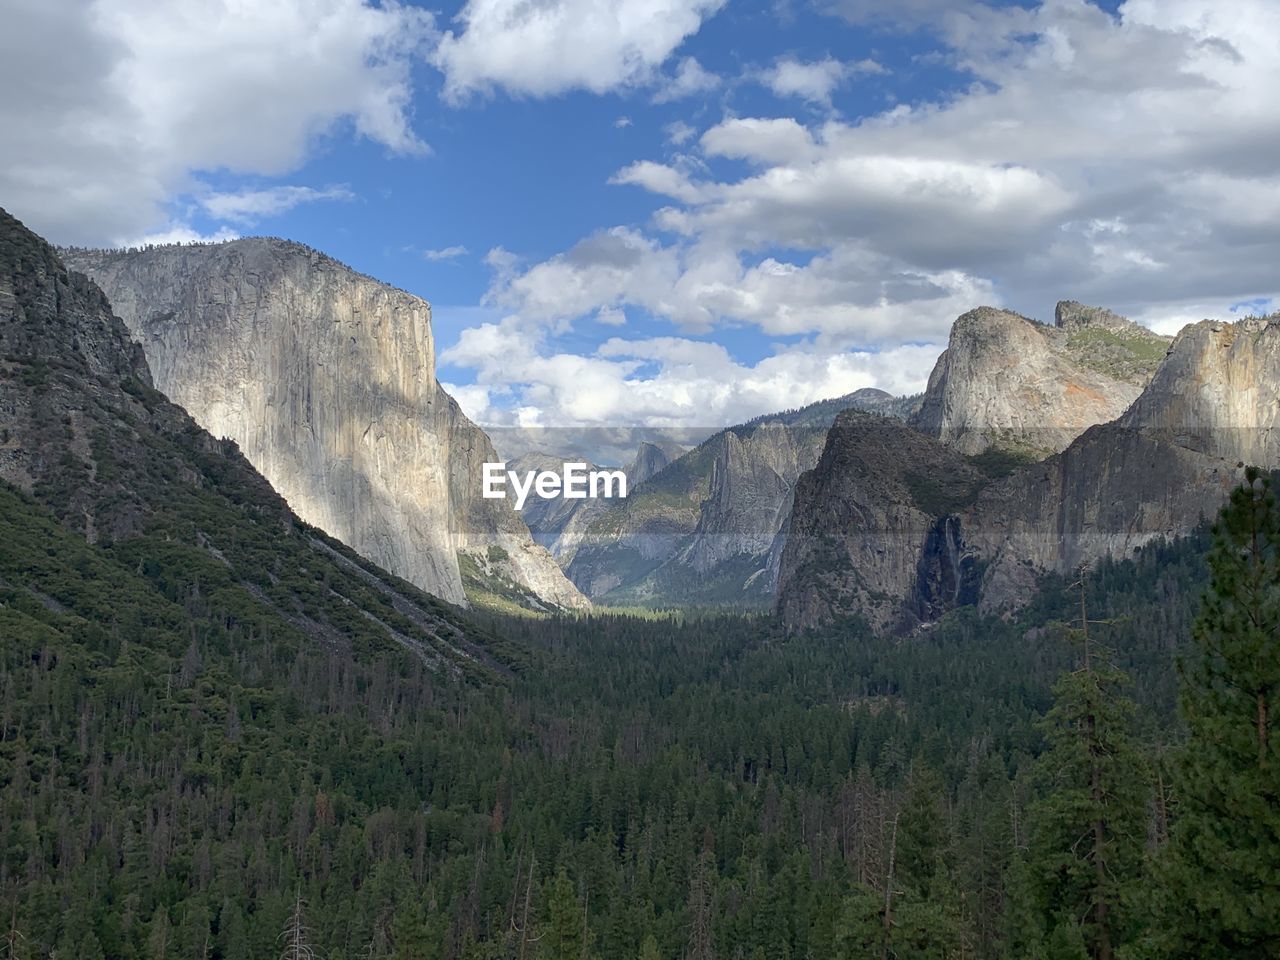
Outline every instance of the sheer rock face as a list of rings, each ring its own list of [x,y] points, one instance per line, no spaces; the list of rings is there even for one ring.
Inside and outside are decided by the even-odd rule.
[[[889,442],[869,439],[865,430],[833,429],[817,469],[801,478],[790,522],[792,537],[783,558],[777,609],[793,630],[857,612],[879,627],[898,628],[929,620],[955,606],[974,603],[995,611],[1025,603],[1041,573],[1066,572],[1104,557],[1124,558],[1154,539],[1179,536],[1212,519],[1249,464],[1280,469],[1280,317],[1226,323],[1207,321],[1184,328],[1141,396],[1117,420],[1089,428],[1061,452],[997,479],[984,479],[944,444],[923,445],[905,433]],[[923,475],[937,477],[941,490],[910,480]]]
[[[972,588],[972,570],[961,568],[954,519],[947,514],[954,498],[965,497],[982,482],[982,475],[955,450],[899,422],[853,411],[841,414],[833,424],[817,467],[799,477],[778,576],[777,610],[788,627],[796,630],[857,613],[878,629],[900,629],[931,618],[962,599]],[[915,596],[923,570],[936,597],[923,590]]]
[[[457,554],[501,547],[507,554],[503,573],[548,602],[576,607],[585,603],[545,551],[533,544],[524,525],[506,501],[480,499],[481,462],[498,459],[485,433],[469,421],[435,380],[429,304],[362,275],[313,250],[285,241],[255,238],[216,245],[169,246],[134,252],[66,252],[67,264],[90,275],[104,290],[146,353],[157,385],[212,434],[231,438],[300,516],[413,584],[457,604],[465,601]]]
[[[1137,397],[1164,353],[1168,340],[1106,310],[1064,301],[1058,305],[1055,327],[1046,326],[1009,311],[983,307],[962,315],[953,326],[947,350],[941,355],[931,375],[923,404],[911,422],[921,430],[971,455],[995,447],[1035,459],[1060,451],[1089,427],[1116,419]]]
[[[1090,430],[1059,455],[1021,471],[986,490],[963,521],[971,553],[988,561],[983,604],[995,608],[1015,605],[1024,598],[1037,571],[1070,570],[1103,557],[1124,558],[1152,539],[1182,535],[1216,514],[1248,464],[1275,470],[1280,462],[1280,318],[1250,318],[1234,323],[1206,321],[1185,327],[1170,347],[1168,356],[1133,406],[1114,422]]]

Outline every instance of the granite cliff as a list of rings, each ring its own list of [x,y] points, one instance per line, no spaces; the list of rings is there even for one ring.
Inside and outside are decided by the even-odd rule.
[[[528,604],[579,607],[586,603],[506,501],[480,498],[480,463],[498,459],[486,434],[467,419],[436,380],[429,304],[363,275],[305,246],[275,239],[255,238],[210,245],[163,246],[131,251],[65,251],[68,265],[91,276],[103,289],[145,353],[158,386],[214,435],[231,438],[299,516],[419,587],[454,603],[463,603],[467,593],[489,590]]]
[[[1110,422],[1090,426],[1058,453],[1031,465],[993,458],[991,451],[957,460],[969,444],[954,445],[912,435],[910,428],[881,425],[872,441],[865,426],[838,420],[816,469],[798,483],[776,606],[792,630],[857,612],[881,628],[900,629],[931,620],[949,608],[976,603],[997,611],[1025,602],[1043,572],[1066,572],[1104,557],[1124,558],[1154,539],[1177,537],[1212,518],[1249,463],[1274,470],[1280,461],[1280,317],[1225,323],[1207,321],[1186,327],[1167,349],[1167,355],[1132,405]]]
[[[1053,327],[1005,310],[982,306],[959,317],[952,328],[949,344],[935,365],[920,409],[910,420],[918,429],[971,455],[994,447],[1033,460],[1062,450],[1089,427],[1116,419],[1137,397],[1166,353],[1169,340],[1106,310],[1064,300],[1057,308]]]
[[[456,673],[506,669],[475,639],[479,635],[457,610],[379,568],[297,517],[230,440],[215,438],[155,388],[145,355],[98,286],[82,274],[68,271],[53,248],[0,209],[0,512],[7,530],[21,532],[0,542],[0,583],[7,628],[30,638],[31,611],[43,611],[89,651],[109,635],[120,664],[133,659],[124,651],[132,641],[145,650],[176,627],[179,640],[201,615],[218,624],[206,634],[191,628],[190,646],[227,643],[230,636],[268,635],[280,644],[303,643],[365,655],[403,646],[429,667]]]

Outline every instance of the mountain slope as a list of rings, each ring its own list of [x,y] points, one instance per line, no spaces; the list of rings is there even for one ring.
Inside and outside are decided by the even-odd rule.
[[[463,622],[451,608],[374,566],[320,532],[300,522],[230,441],[214,439],[152,386],[147,362],[98,287],[81,275],[67,271],[52,248],[0,210],[0,478],[27,495],[6,491],[4,505],[11,524],[22,520],[32,532],[52,518],[93,547],[95,559],[69,569],[48,563],[41,551],[50,538],[33,532],[4,539],[2,580],[13,597],[104,623],[146,622],[165,603],[220,610],[224,625],[344,650],[387,650],[401,645],[431,667],[484,672],[494,665],[492,658],[468,639]],[[103,584],[138,585],[137,613]]]
[[[144,349],[159,386],[215,436],[230,436],[301,517],[423,589],[456,603],[465,602],[464,569],[472,591],[494,585],[536,604],[579,607],[586,603],[545,551],[535,545],[510,503],[480,498],[481,463],[498,459],[486,434],[468,420],[435,379],[429,304],[362,275],[307,247],[275,239],[253,238],[221,244],[156,247],[130,251],[67,251],[67,262],[97,280]]]

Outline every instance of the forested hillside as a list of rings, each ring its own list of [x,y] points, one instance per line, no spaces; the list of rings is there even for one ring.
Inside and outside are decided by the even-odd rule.
[[[1005,956],[1042,785],[1033,767],[1053,678],[1079,658],[1065,630],[1034,625],[1073,616],[1080,596],[1064,585],[1048,589],[1018,624],[961,615],[901,644],[880,643],[856,627],[784,641],[767,619],[494,621],[489,629],[528,654],[511,677],[474,684],[435,673],[393,647],[369,654],[317,642],[284,623],[229,608],[225,584],[213,574],[84,544],[22,495],[3,493],[6,633],[0,712],[0,838],[5,902],[26,957],[277,957],[292,910],[299,909],[307,941],[327,957],[848,957],[882,941],[886,890],[893,889],[890,941],[897,956]],[[1135,678],[1139,742],[1152,747],[1172,740],[1173,651],[1188,634],[1204,542],[1193,541],[1091,574],[1085,591],[1091,619],[1113,619],[1106,640]],[[1156,780],[1147,775],[1134,787],[1154,799]],[[1156,836],[1159,817],[1153,802],[1144,818]]]

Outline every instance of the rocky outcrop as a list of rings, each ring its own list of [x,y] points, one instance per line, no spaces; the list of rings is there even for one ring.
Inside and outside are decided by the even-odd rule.
[[[522,521],[506,501],[480,498],[481,462],[498,459],[486,435],[467,419],[436,381],[429,305],[418,298],[364,276],[307,247],[275,239],[255,238],[214,245],[162,246],[139,251],[66,252],[69,265],[90,275],[106,292],[146,354],[158,386],[216,436],[230,437],[300,516],[411,583],[452,602],[465,603],[463,568],[471,572],[473,588],[489,577],[524,587],[536,602],[566,606],[586,603],[545,551],[533,544]]]
[[[634,488],[646,482],[679,456],[685,453],[684,449],[672,443],[643,440],[638,445],[635,456],[625,471],[629,482]]]
[[[1105,557],[1125,559],[1154,539],[1177,537],[1212,519],[1249,464],[1276,470],[1280,461],[1280,316],[1223,323],[1207,321],[1185,328],[1168,349],[1168,355],[1133,405],[1114,421],[1089,428],[1061,452],[1000,477],[981,477],[972,467],[991,463],[973,456],[957,463],[955,451],[941,444],[922,445],[904,432],[891,441],[872,444],[861,430],[833,429],[818,467],[799,482],[780,579],[778,610],[792,629],[802,628],[845,615],[861,614],[882,628],[929,620],[955,606],[976,603],[993,610],[1012,608],[1027,600],[1043,572],[1067,572]],[[911,488],[911,476],[933,477],[933,493]],[[904,483],[918,512],[904,507]]]
[[[1059,455],[1013,475],[986,491],[963,520],[970,553],[987,564],[982,603],[995,608],[1016,605],[1026,596],[1036,573],[1045,570],[1069,570],[1104,557],[1125,558],[1152,539],[1179,536],[1215,516],[1231,489],[1241,481],[1245,464],[1276,469],[1280,462],[1280,317],[1247,319],[1232,323],[1205,321],[1184,328],[1169,349],[1168,356],[1134,405],[1114,422],[1090,430]]]
[[[1168,340],[1104,309],[1064,301],[1057,306],[1055,327],[1043,325],[1011,311],[982,307],[960,316],[954,324],[948,345],[932,372],[921,407],[910,420],[918,429],[972,455],[994,447],[1031,461],[1061,450],[1091,426],[1116,419],[1137,397],[1167,350]]]

